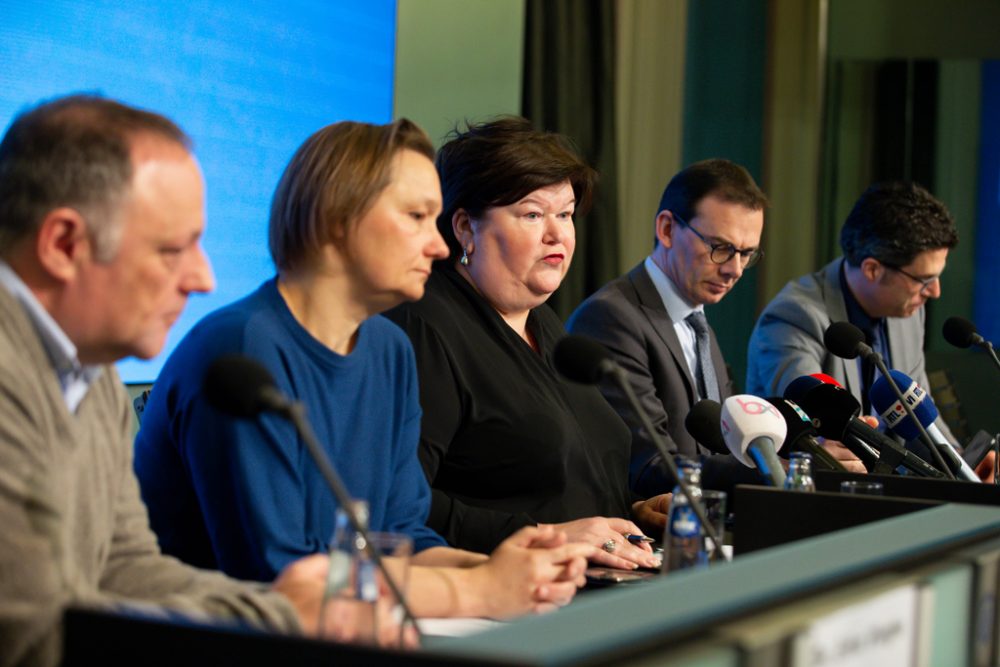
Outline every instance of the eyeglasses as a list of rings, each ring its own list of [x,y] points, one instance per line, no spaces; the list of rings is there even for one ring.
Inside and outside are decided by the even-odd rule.
[[[689,230],[710,248],[710,258],[714,263],[722,265],[732,260],[735,255],[739,254],[742,268],[749,268],[755,265],[764,255],[763,250],[759,248],[737,249],[732,243],[711,243],[704,236],[678,215],[672,212],[674,219],[683,227]]]
[[[882,262],[883,266],[899,273],[905,276],[916,283],[920,284],[919,292],[922,293],[926,291],[932,287],[934,283],[940,281],[940,276],[933,276],[929,278],[919,278],[896,266]]]

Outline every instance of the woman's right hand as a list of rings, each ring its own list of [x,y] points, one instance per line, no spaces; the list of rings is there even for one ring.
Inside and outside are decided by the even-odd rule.
[[[584,585],[586,564],[594,549],[588,545],[568,542],[565,535],[551,526],[529,526],[521,529],[505,540],[492,552],[488,561],[482,565],[456,571],[458,576],[467,578],[466,585],[461,589],[472,615],[503,619],[525,614],[546,612],[569,603],[579,587]]]
[[[598,552],[590,559],[593,563],[610,567],[632,570],[641,567],[659,568],[661,560],[654,555],[648,544],[635,545],[629,542],[626,535],[643,535],[637,524],[625,519],[604,517],[590,517],[554,525],[558,530],[565,532],[569,541],[588,544],[598,548]],[[604,546],[610,543],[614,545],[609,552]]]

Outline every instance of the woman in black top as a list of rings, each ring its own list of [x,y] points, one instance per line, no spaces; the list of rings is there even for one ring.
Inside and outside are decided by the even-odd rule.
[[[552,365],[553,344],[564,334],[563,325],[545,302],[566,275],[576,243],[572,214],[588,205],[595,174],[560,136],[535,131],[525,119],[507,118],[472,127],[451,139],[437,155],[445,207],[437,223],[452,252],[449,259],[436,266],[421,302],[406,304],[387,314],[408,333],[416,352],[423,414],[419,455],[434,491],[428,524],[455,546],[486,552],[522,525],[555,523],[573,539],[604,547],[598,562],[619,567],[653,566],[657,563],[648,549],[631,545],[625,535],[642,533],[630,516],[648,527],[663,527],[669,497],[633,502],[627,484],[630,432],[596,389],[563,380]]]

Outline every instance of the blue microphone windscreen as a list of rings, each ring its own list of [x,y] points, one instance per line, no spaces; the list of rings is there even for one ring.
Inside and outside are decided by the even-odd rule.
[[[873,384],[869,396],[873,408],[878,414],[881,420],[897,435],[907,441],[914,440],[920,437],[920,431],[907,414],[885,377],[880,376]],[[924,428],[929,426],[938,418],[938,411],[926,391],[904,373],[892,369],[890,373],[903,395],[904,400],[908,403]]]

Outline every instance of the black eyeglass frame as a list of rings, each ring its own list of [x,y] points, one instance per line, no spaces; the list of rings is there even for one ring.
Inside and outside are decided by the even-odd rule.
[[[940,275],[933,276],[929,278],[923,279],[917,277],[911,274],[900,267],[878,260],[882,265],[905,276],[916,283],[920,285],[919,293],[922,293],[931,288],[934,283],[940,280]]]
[[[671,211],[673,218],[683,227],[695,234],[704,244],[710,248],[710,258],[712,262],[721,265],[728,263],[735,255],[740,254],[741,268],[746,269],[756,265],[764,255],[763,250],[759,247],[751,249],[739,249],[730,243],[711,243],[696,229],[679,215]]]

